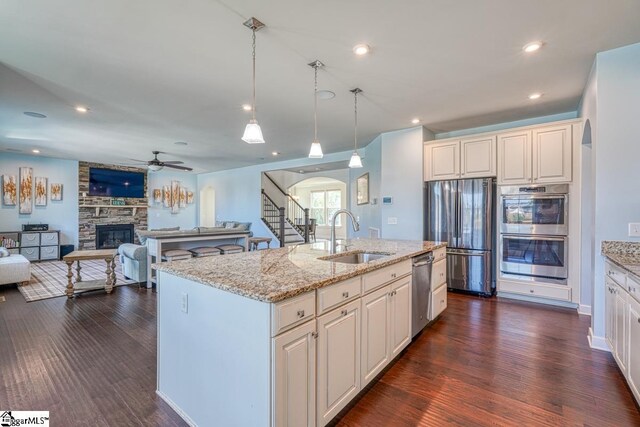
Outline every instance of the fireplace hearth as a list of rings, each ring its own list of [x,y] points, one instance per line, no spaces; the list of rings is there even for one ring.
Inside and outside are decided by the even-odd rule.
[[[96,225],[96,249],[115,249],[124,243],[134,243],[134,224],[113,224],[111,225]]]

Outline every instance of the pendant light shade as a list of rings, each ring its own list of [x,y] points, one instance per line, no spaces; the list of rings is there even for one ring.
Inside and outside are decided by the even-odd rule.
[[[256,144],[265,143],[261,129],[256,119],[256,41],[256,31],[257,31],[264,27],[264,24],[255,18],[252,17],[242,24],[252,30],[252,50],[253,92],[252,114],[252,118],[248,124],[246,125],[242,140],[250,144]]]
[[[308,158],[323,158],[323,154],[321,146],[319,141],[317,137],[317,97],[318,99],[317,80],[318,68],[319,68],[325,65],[318,60],[317,60],[307,65],[314,67],[314,139],[311,146]]]
[[[242,137],[242,140],[250,144],[254,144],[265,143],[261,129],[259,125],[255,119],[251,119],[249,123],[246,125],[244,133]]]
[[[357,151],[357,131],[358,119],[357,104],[358,94],[362,92],[362,89],[356,88],[349,91],[354,94],[354,118],[355,116],[354,125],[354,151],[351,157],[349,164],[349,168],[362,168],[363,166],[361,158]]]

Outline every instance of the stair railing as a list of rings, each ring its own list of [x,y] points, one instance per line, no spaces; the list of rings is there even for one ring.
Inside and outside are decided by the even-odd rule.
[[[280,247],[285,247],[285,221],[286,219],[284,207],[278,207],[274,201],[262,189],[261,193],[262,195],[261,212],[263,221],[276,236],[280,243]],[[273,228],[277,225],[278,228]]]
[[[303,207],[288,193],[282,189],[268,173],[263,172],[268,179],[277,189],[281,194],[287,198],[287,209],[285,214],[288,221],[304,238],[305,243],[309,243],[309,228],[310,224],[309,219],[309,209]]]

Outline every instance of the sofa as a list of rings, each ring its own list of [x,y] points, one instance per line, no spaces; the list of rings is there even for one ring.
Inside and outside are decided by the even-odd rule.
[[[31,271],[30,269],[31,265],[28,259],[21,255],[17,254],[11,254],[13,255],[0,257],[0,285],[11,284],[15,283],[18,284],[28,284],[31,278]]]

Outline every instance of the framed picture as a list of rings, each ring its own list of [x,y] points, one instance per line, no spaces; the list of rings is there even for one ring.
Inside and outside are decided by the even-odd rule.
[[[35,206],[46,206],[48,197],[48,179],[44,177],[35,177]]]
[[[51,201],[62,201],[63,199],[63,184],[56,183],[52,183],[50,186],[50,195]]]
[[[357,205],[369,204],[369,173],[366,173],[361,176],[357,178],[356,182],[357,192]]]
[[[3,175],[2,180],[3,205],[7,206],[15,206],[17,203],[17,180],[15,175]]]
[[[161,189],[154,189],[153,192],[153,203],[157,204],[161,204],[163,202],[162,191]]]
[[[181,187],[180,189],[179,202],[179,207],[182,208],[186,208],[187,202],[187,192],[186,188]]]
[[[171,184],[171,213],[174,214],[179,212],[180,196],[180,181],[172,181]]]
[[[163,188],[162,193],[162,197],[163,207],[168,208],[172,207],[171,206],[171,187],[168,185],[164,185]]]
[[[193,204],[194,202],[194,193],[192,191],[188,191],[187,194],[187,203],[189,204]]]
[[[19,167],[19,177],[20,181],[19,192],[19,214],[31,214],[33,207],[33,181],[32,168],[28,167]]]

